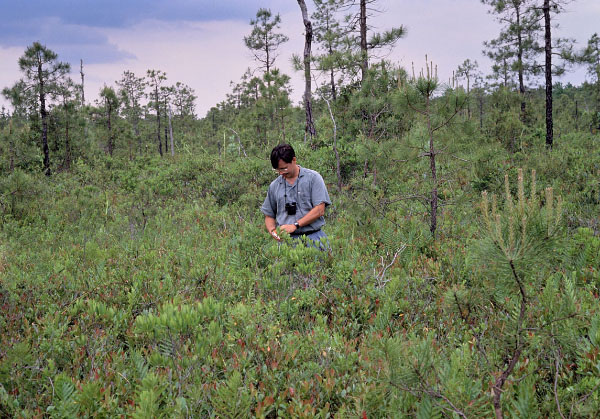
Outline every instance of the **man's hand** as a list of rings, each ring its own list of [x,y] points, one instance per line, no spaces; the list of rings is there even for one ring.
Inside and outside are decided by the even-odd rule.
[[[295,232],[297,228],[292,224],[288,224],[280,226],[280,229],[287,232],[289,234],[291,234]]]
[[[278,241],[281,241],[281,239],[277,233],[277,232],[274,228],[270,233],[272,237]]]

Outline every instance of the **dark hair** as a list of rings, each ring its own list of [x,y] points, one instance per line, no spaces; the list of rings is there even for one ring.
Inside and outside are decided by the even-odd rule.
[[[278,168],[279,160],[282,160],[287,163],[291,163],[295,156],[295,152],[291,145],[287,144],[280,144],[273,148],[270,156],[271,164],[274,169]]]

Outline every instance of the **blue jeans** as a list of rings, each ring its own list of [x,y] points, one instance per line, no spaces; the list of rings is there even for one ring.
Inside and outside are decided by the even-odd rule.
[[[295,240],[300,240],[304,239],[307,247],[314,247],[322,251],[330,249],[330,245],[326,234],[321,230],[320,230],[311,234],[305,235],[291,236]]]

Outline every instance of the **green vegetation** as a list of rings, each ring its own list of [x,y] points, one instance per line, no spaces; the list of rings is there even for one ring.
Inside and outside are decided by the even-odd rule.
[[[0,119],[0,417],[416,417],[593,417],[600,409],[600,218],[600,139],[597,133],[597,86],[554,85],[556,135],[552,150],[545,147],[544,90],[530,89],[525,95],[507,87],[442,85],[431,62],[418,75],[379,61],[348,83],[322,86],[313,106],[317,136],[304,142],[304,110],[290,105],[288,77],[273,67],[259,77],[244,76],[228,98],[199,120],[193,116],[193,91],[179,82],[169,89],[165,73],[150,70],[146,81],[126,71],[117,90],[106,86],[97,106],[83,105],[73,84],[60,101],[49,103],[43,127],[37,101],[15,86],[4,91],[15,108]],[[334,204],[326,212],[330,251],[291,245],[287,236],[281,246],[266,233],[259,207],[273,176],[267,156],[273,144],[289,140],[296,149],[299,164],[322,173]],[[460,77],[477,79],[473,62],[464,62]],[[521,101],[526,100],[527,119],[521,115]],[[39,149],[44,134],[48,147]]]

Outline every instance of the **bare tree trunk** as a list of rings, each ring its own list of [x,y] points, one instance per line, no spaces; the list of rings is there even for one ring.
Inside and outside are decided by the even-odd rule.
[[[323,98],[327,105],[333,125],[333,140],[334,138],[333,147],[336,159],[336,166],[337,186],[338,192],[341,192],[342,188],[341,172],[340,165],[340,160],[339,153],[337,147],[337,127],[336,122],[331,109],[330,103],[327,99]]]
[[[166,95],[165,97],[164,106],[165,118],[168,122],[165,123],[164,131],[165,151],[167,154],[169,150],[168,141],[168,132],[170,121],[170,116],[168,115],[167,102]]]
[[[480,130],[483,130],[483,93],[479,98],[479,120]]]
[[[470,99],[470,80],[468,74],[466,79],[467,81],[467,118],[470,122],[471,118]]]
[[[81,85],[81,105],[84,106],[85,106],[85,102],[84,85],[84,78],[83,65],[83,61],[84,60],[80,59],[80,65]]]
[[[68,170],[70,169],[71,163],[71,148],[69,134],[69,119],[67,115],[65,125],[66,123],[65,132],[65,152],[64,167]],[[67,111],[64,112],[67,113]]]
[[[515,6],[516,18],[516,23],[519,28],[517,35],[517,43],[518,47],[517,54],[518,72],[519,88],[519,92],[521,100],[521,111],[520,118],[523,123],[525,120],[526,107],[525,96],[524,78],[523,59],[523,46],[522,35],[520,27],[520,6]]]
[[[164,132],[164,137],[165,153],[168,153],[169,149],[168,142],[168,123],[165,123]],[[166,119],[168,120],[168,116],[166,113],[165,118]]]
[[[172,124],[172,113],[170,107],[168,110],[168,122],[169,128],[170,142],[171,152],[171,156],[174,156],[174,142]]]
[[[112,111],[112,105],[111,101],[107,99],[106,103],[107,109],[107,118],[108,140],[108,151],[111,157],[113,154],[114,144],[113,144],[112,123],[111,125]]]
[[[158,150],[161,157],[163,156],[162,145],[160,127],[161,129],[160,116],[160,107],[159,102],[158,87],[156,84],[155,89],[155,102],[156,106],[157,126],[157,132]]]
[[[545,26],[545,75],[546,109],[546,146],[551,149],[553,146],[553,121],[552,108],[553,104],[552,99],[552,59],[551,30],[550,7],[550,0],[544,0],[543,10]]]
[[[139,155],[140,154],[141,155],[143,151],[142,138],[139,131],[139,122],[137,116],[136,116],[134,120],[134,132],[138,140]]]
[[[12,126],[12,119],[10,119],[9,122],[9,143],[8,141],[9,147],[9,157],[10,155],[9,162],[9,171],[12,172],[14,171],[14,153],[15,155],[14,147],[14,143],[12,133],[13,135]]]
[[[330,71],[330,82],[331,86],[332,98],[335,102],[337,98],[337,96],[335,84],[335,80],[334,71],[332,68]]]
[[[282,111],[280,119],[281,123],[282,139],[282,143],[286,143],[286,137],[285,124],[284,115]]]
[[[42,123],[42,139],[43,161],[44,169],[46,176],[50,176],[51,174],[49,153],[48,140],[48,132],[47,113],[45,103],[45,99],[44,85],[42,71],[42,66],[41,61],[38,66],[38,74],[40,86],[39,96],[40,104],[40,112]]]
[[[362,58],[361,67],[361,76],[362,74],[361,82],[364,82],[368,68],[368,62],[367,39],[367,21],[366,4],[366,0],[360,0],[360,39],[360,46]]]
[[[305,85],[304,100],[306,117],[305,134],[305,141],[307,135],[310,136],[311,144],[316,135],[316,131],[313,118],[312,109],[311,69],[310,71],[311,53],[311,46],[313,34],[312,24],[308,17],[307,8],[304,0],[298,0],[298,3],[301,9],[305,31],[305,44],[303,57],[304,59],[304,65]]]
[[[437,223],[438,193],[436,163],[435,158],[436,154],[434,144],[433,128],[431,123],[430,106],[430,96],[427,96],[426,101],[426,110],[429,139],[429,147],[430,169],[433,183],[432,188],[430,202],[431,219],[430,222],[430,231],[434,240],[436,235]]]
[[[239,135],[236,131],[231,128],[227,128],[230,130],[234,133],[238,142],[238,145],[241,152],[243,152],[245,158],[246,156],[247,158],[247,154],[244,148]]]

